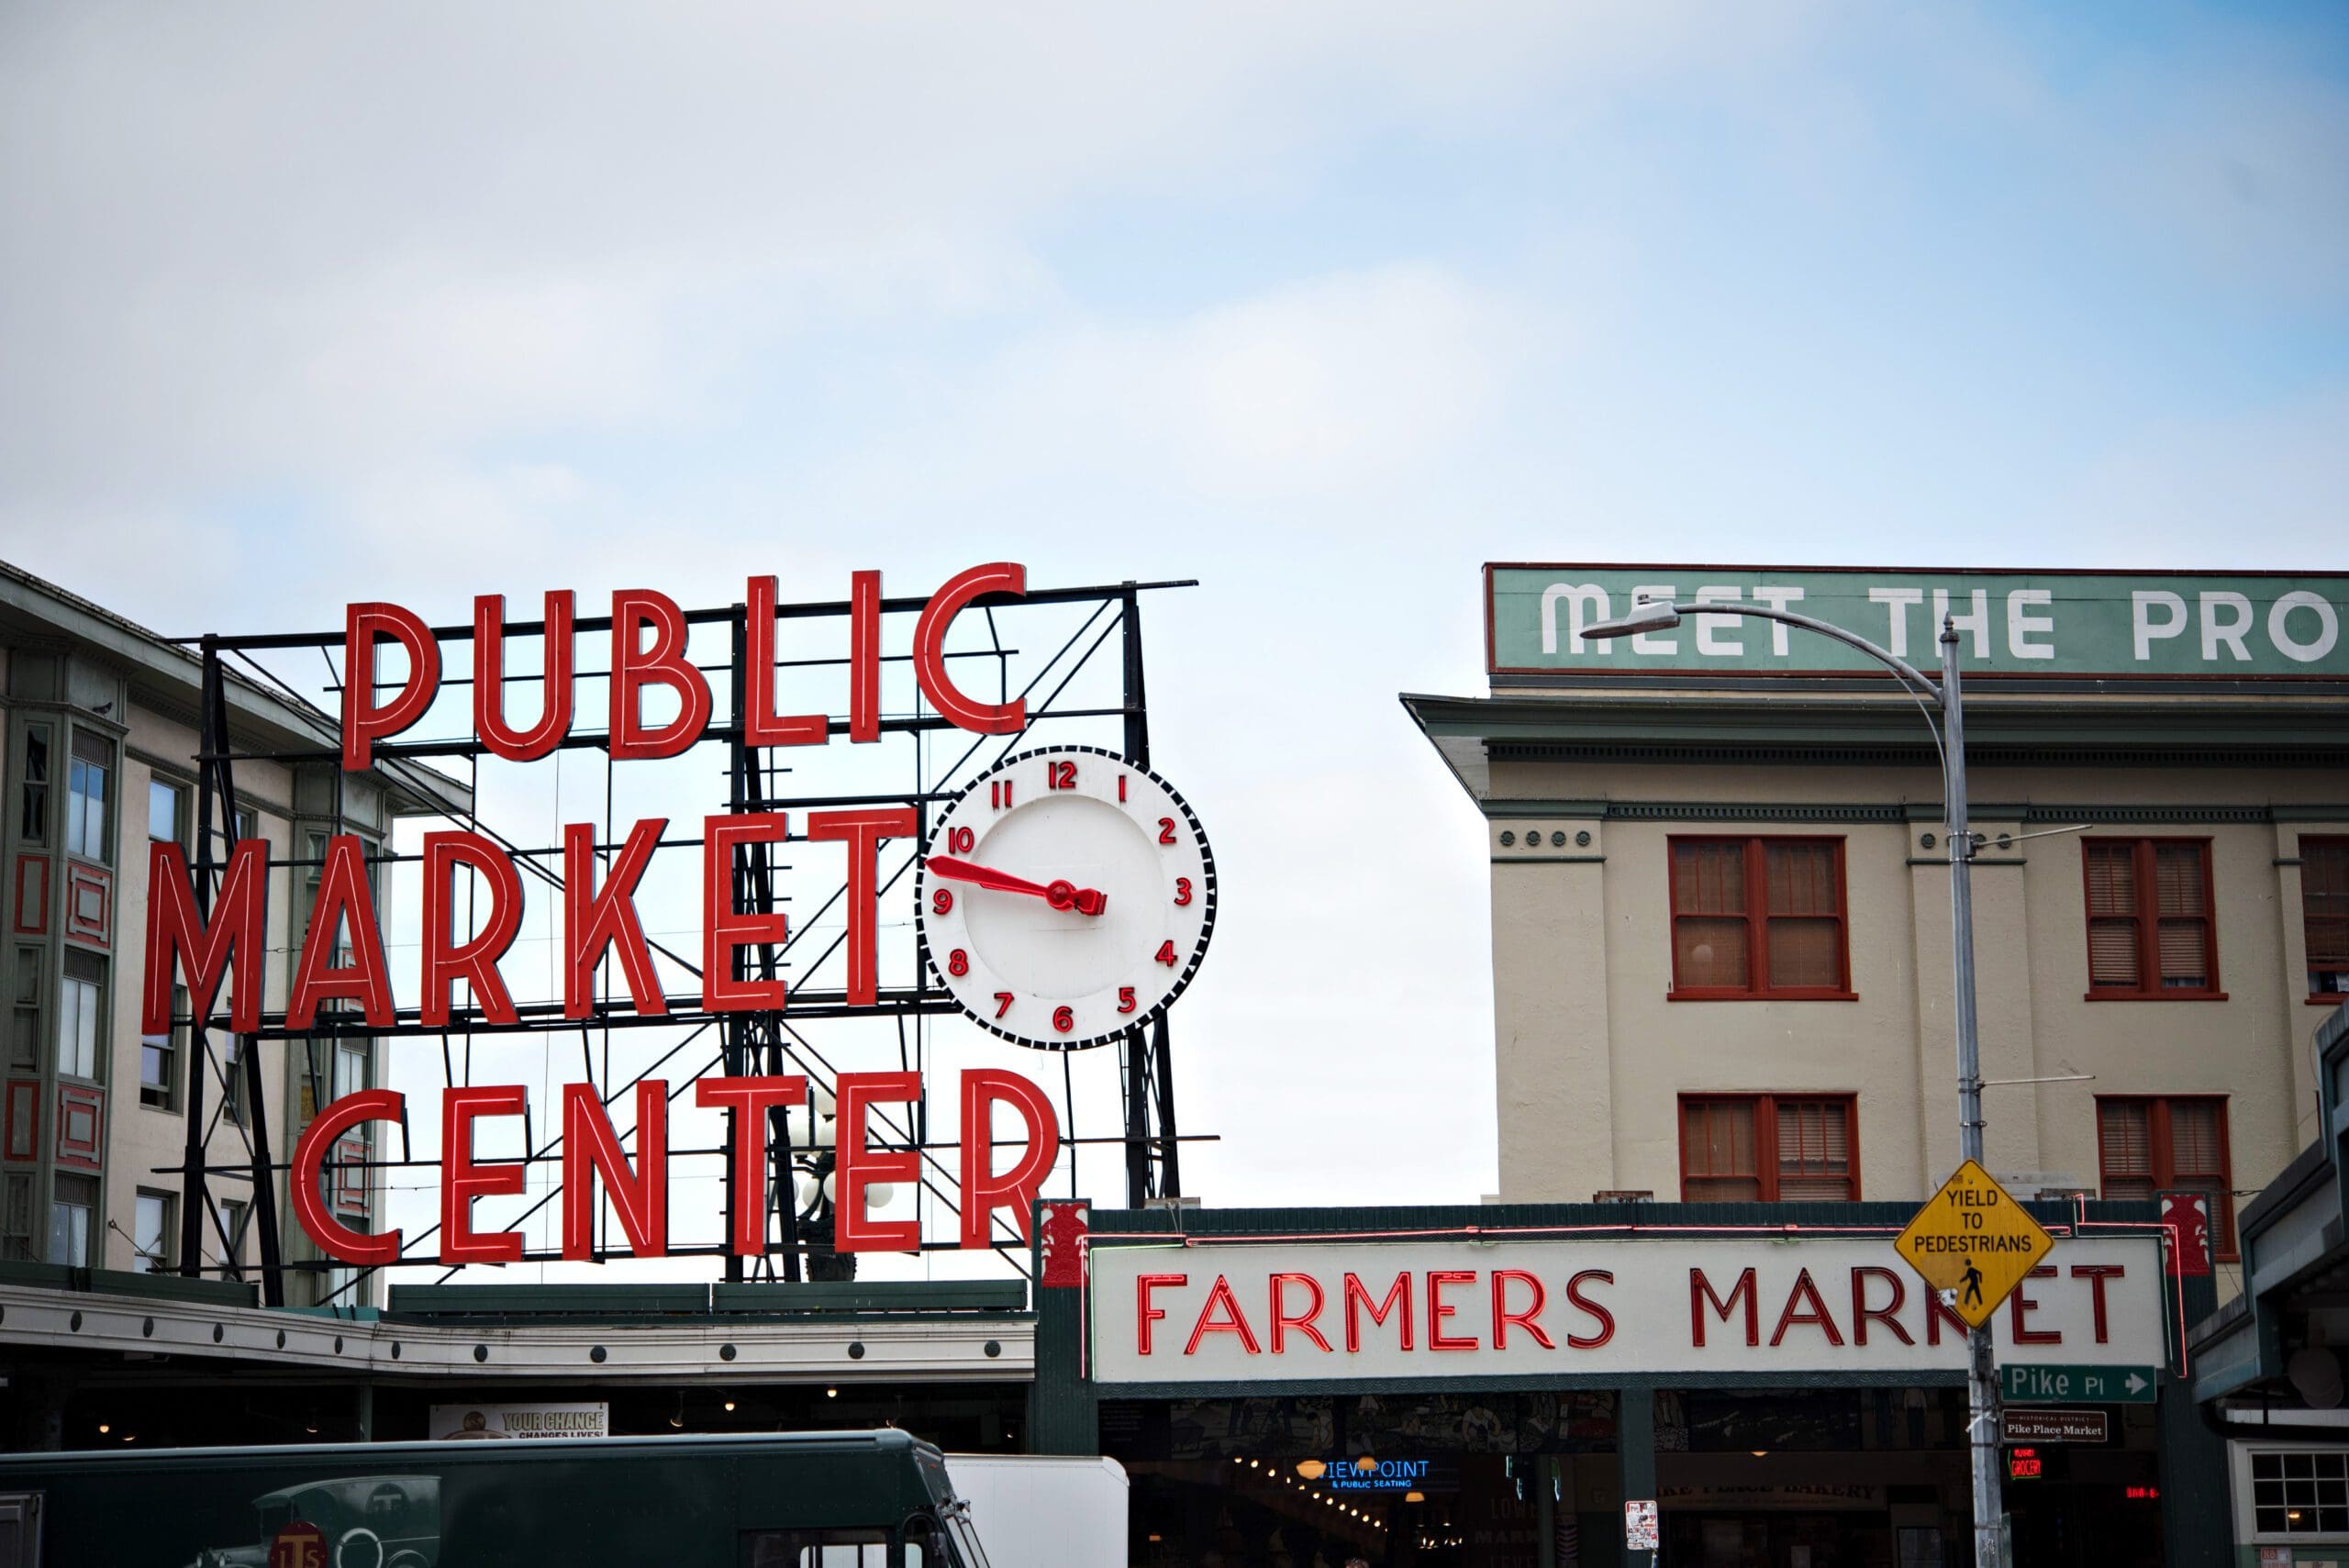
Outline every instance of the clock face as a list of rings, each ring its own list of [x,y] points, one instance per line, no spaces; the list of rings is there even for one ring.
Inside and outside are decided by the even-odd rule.
[[[1071,1051],[1104,1044],[1160,1012],[1196,974],[1212,930],[1216,903],[1215,868],[1208,840],[1190,807],[1163,779],[1106,750],[1073,747],[1040,750],[1008,758],[978,779],[948,806],[930,839],[918,885],[918,923],[925,964],[974,1019],[997,1035],[1031,1047]]]

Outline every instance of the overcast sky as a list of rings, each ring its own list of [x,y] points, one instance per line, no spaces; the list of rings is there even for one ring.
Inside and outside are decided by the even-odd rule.
[[[1158,763],[1199,808],[1227,873],[1215,953],[1177,1015],[1184,1128],[1223,1137],[1186,1159],[1191,1184],[1213,1204],[1471,1200],[1495,1183],[1486,876],[1478,819],[1396,705],[1397,691],[1481,688],[1477,565],[1486,559],[2339,568],[2349,483],[2349,26],[2337,7],[1330,4],[1275,6],[6,6],[0,19],[0,539],[6,557],[168,633],[331,627],[347,599],[384,596],[460,621],[473,593],[656,586],[692,605],[730,603],[750,571],[827,598],[866,565],[910,594],[975,561],[1019,559],[1039,584],[1197,576],[1148,612]],[[982,1058],[941,1035],[940,1065]]]

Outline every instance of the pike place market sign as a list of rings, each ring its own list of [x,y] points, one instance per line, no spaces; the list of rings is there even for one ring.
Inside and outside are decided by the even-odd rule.
[[[1202,1243],[1186,1246],[1099,1246],[1091,1251],[1089,1322],[1093,1376],[1103,1384],[1230,1384],[1451,1378],[1809,1373],[1905,1375],[1921,1369],[1962,1371],[1966,1359],[1965,1325],[1889,1256],[1883,1238],[1733,1239]],[[2016,1291],[1993,1322],[1998,1351],[2100,1365],[2164,1361],[2161,1258],[2152,1237],[2066,1241]]]
[[[1486,566],[1487,672],[1496,674],[1816,674],[1876,671],[1866,656],[1820,635],[1756,618],[1692,613],[1678,628],[1621,639],[1586,639],[1581,628],[1627,614],[1641,601],[1742,603],[1808,615],[1868,639],[1923,668],[1938,663],[1937,629],[1945,615],[1954,618],[1962,663],[1968,676],[2309,679],[2349,676],[2349,575],[2167,574],[1748,566],[1510,564]]]

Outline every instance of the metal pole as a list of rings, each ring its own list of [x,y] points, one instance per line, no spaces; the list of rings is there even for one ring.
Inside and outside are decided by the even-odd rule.
[[[1951,868],[1954,982],[1961,1158],[1980,1162],[1984,1147],[1970,874],[1975,848],[1969,823],[1958,639],[1952,619],[1945,617],[1940,639],[1942,664],[1941,698],[1945,756],[1946,844]],[[1968,1336],[1968,1427],[1976,1568],[2001,1568],[2001,1481],[1998,1473],[1999,1420],[1991,1330],[1986,1327],[1971,1329]]]

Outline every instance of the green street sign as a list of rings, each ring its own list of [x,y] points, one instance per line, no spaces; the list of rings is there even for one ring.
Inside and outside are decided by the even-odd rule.
[[[2152,1366],[2047,1365],[2007,1363],[1999,1366],[2003,1400],[2020,1404],[2083,1403],[2095,1404],[2144,1404],[2154,1402],[2158,1384],[2158,1368]]]

